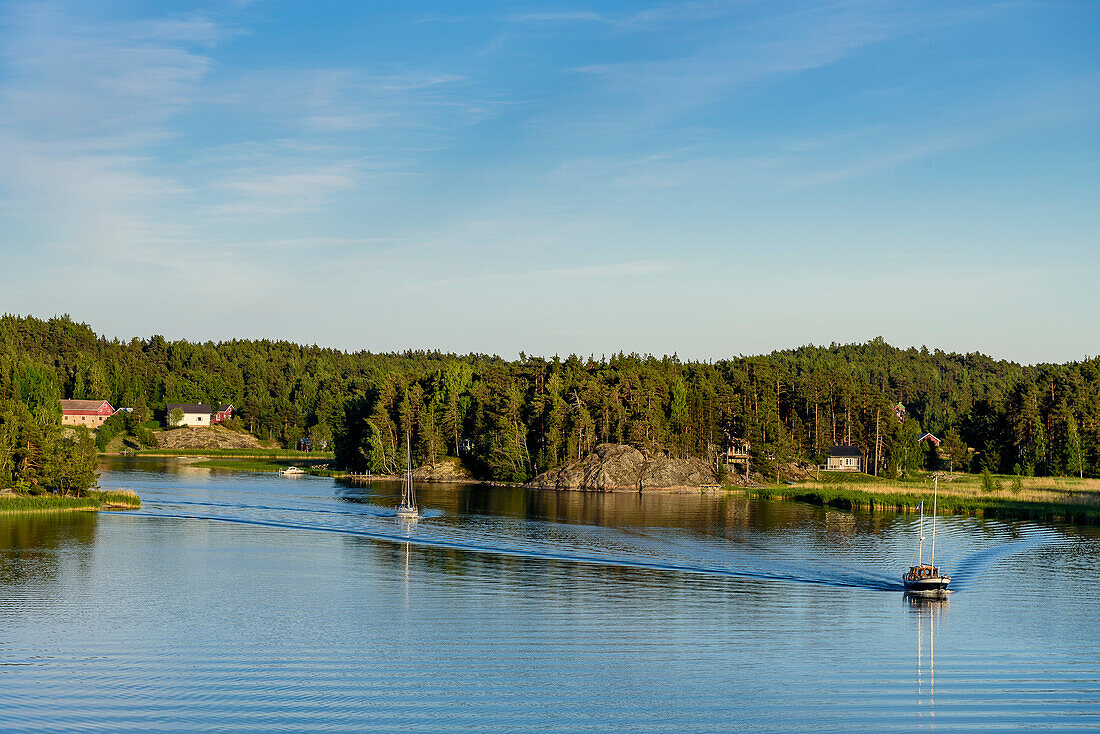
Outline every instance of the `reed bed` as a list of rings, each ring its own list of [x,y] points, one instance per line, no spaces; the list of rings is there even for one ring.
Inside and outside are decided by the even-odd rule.
[[[111,491],[89,490],[79,497],[53,494],[30,495],[19,492],[11,494],[0,494],[0,514],[43,513],[73,511],[93,511],[105,509],[136,509],[142,504],[138,495],[130,491]]]
[[[1100,480],[1092,479],[990,476],[983,481],[982,475],[950,475],[940,479],[937,508],[941,514],[973,514],[1094,524],[1100,523]],[[925,512],[932,512],[932,480],[926,476],[909,481],[883,480],[865,475],[823,474],[820,480],[814,478],[795,485],[775,485],[749,489],[754,495],[793,499],[841,508],[913,512],[923,500]]]
[[[180,456],[193,457],[207,457],[257,459],[311,459],[331,461],[334,457],[333,452],[306,452],[293,450],[275,449],[226,449],[209,448],[207,449],[147,449],[135,452],[137,456],[172,457]]]

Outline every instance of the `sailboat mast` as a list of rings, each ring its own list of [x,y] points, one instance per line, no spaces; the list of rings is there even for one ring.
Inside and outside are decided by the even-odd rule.
[[[918,561],[918,566],[923,565],[923,542],[924,538],[923,531],[923,501],[920,504],[919,540]]]
[[[937,503],[938,497],[938,476],[934,478],[934,502],[932,524],[931,560],[930,561],[933,566],[935,566],[935,548],[936,526]]]

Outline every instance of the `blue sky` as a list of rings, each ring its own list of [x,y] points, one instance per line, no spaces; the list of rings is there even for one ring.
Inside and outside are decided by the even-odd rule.
[[[891,343],[983,352],[1026,362],[1075,360],[1100,351],[1100,2],[1077,2],[808,2],[281,2],[0,2],[0,311],[48,316],[67,312],[107,335],[207,339],[271,337],[352,349],[588,355],[630,351],[706,359],[882,336]]]

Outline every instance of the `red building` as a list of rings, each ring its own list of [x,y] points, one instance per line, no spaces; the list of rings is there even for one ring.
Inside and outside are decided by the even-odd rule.
[[[937,447],[940,447],[941,440],[932,434],[925,432],[918,440],[918,444],[927,440],[927,441]]]
[[[62,425],[83,425],[95,430],[108,418],[112,416],[115,412],[109,402],[97,400],[84,400],[64,399],[60,401],[62,410]]]
[[[234,413],[234,407],[231,405],[219,405],[216,411],[213,412],[211,416],[211,424],[216,425],[232,418]]]

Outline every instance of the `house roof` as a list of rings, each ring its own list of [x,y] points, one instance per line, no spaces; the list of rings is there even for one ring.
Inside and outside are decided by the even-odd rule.
[[[212,409],[211,405],[207,404],[184,404],[168,403],[165,408],[169,412],[175,409],[179,409],[186,413],[197,413],[210,414],[214,412],[223,412],[233,407],[232,405],[219,405],[216,411]]]
[[[178,409],[185,413],[193,413],[211,414],[211,406],[207,404],[181,404],[169,403],[165,406],[168,412]]]
[[[63,399],[59,402],[63,411],[96,411],[108,401],[101,400],[91,400]]]
[[[938,446],[941,442],[941,440],[933,434],[926,432],[918,439],[918,443],[923,441],[927,439],[931,441]]]
[[[862,457],[862,452],[857,446],[831,446],[828,451],[828,456],[838,458]]]

